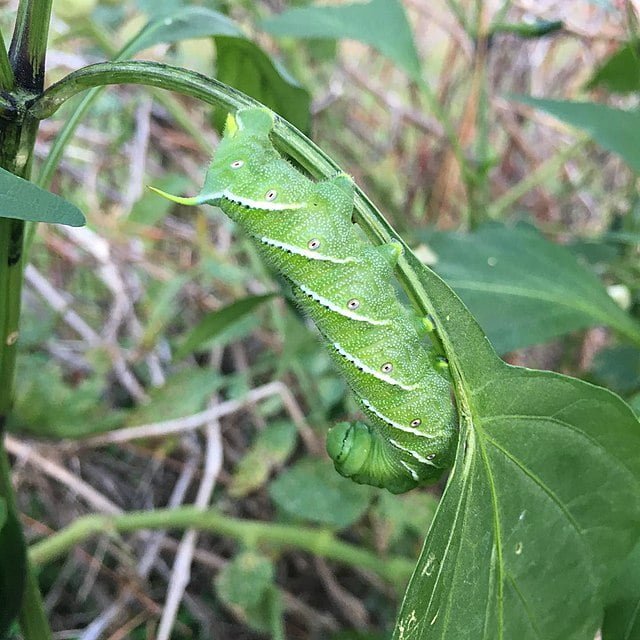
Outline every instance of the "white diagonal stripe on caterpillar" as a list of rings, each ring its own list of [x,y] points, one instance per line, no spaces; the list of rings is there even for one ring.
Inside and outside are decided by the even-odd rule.
[[[400,463],[410,474],[414,481],[419,481],[419,477],[416,471],[408,465],[408,464],[401,460]]]
[[[307,204],[306,202],[298,203],[278,203],[267,200],[255,200],[238,195],[226,189],[221,194],[222,197],[236,204],[253,209],[257,209],[273,211],[280,211],[305,208]]]
[[[365,398],[359,397],[359,399],[366,409],[375,415],[388,425],[399,430],[421,437],[430,438],[430,439],[437,438],[437,436],[426,433],[414,428],[403,425],[392,420],[383,414],[372,405],[370,401],[366,400]]]
[[[378,379],[407,391],[412,391],[418,389],[420,385],[416,384],[412,385],[406,385],[392,377],[370,367],[358,358],[344,350],[340,344],[334,341],[333,346],[336,351],[346,359],[355,365],[359,369],[368,374],[372,375]]]
[[[342,264],[356,262],[360,261],[352,257],[342,258],[338,258],[322,254],[293,245],[281,242],[265,236],[260,237],[254,236],[261,242],[266,245],[281,249],[290,253],[302,256],[314,260],[325,261],[337,264]]]
[[[420,463],[436,467],[432,461],[425,457],[410,449],[399,444],[396,440],[389,438],[389,442],[396,448],[405,452],[409,454]]]
[[[297,282],[294,282],[296,286],[308,296],[323,306],[345,317],[358,321],[365,322],[372,325],[381,326],[385,326],[391,324],[391,320],[376,320],[353,312],[348,309],[340,307],[307,287]]]

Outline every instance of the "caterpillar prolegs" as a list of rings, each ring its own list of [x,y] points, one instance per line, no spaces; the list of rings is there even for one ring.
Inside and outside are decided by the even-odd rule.
[[[243,109],[227,119],[226,129],[209,168],[202,191],[194,198],[167,197],[184,204],[211,204],[219,207],[259,245],[268,261],[289,281],[299,304],[316,325],[370,421],[337,424],[329,433],[326,447],[339,473],[358,482],[385,488],[396,494],[437,479],[452,464],[455,445],[456,422],[446,367],[409,311],[399,302],[392,284],[393,266],[402,251],[399,244],[372,246],[361,237],[351,220],[354,196],[351,179],[344,175],[316,183],[302,174],[276,152],[269,138],[274,118],[267,109]]]

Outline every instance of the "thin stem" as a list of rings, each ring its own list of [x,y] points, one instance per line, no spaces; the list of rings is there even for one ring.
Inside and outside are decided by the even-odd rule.
[[[495,220],[500,220],[517,201],[528,192],[542,183],[556,175],[559,169],[566,163],[568,159],[575,155],[580,149],[589,139],[588,137],[582,137],[573,144],[564,148],[541,164],[532,172],[497,199],[493,203],[488,210],[488,217]]]
[[[25,570],[22,607],[20,613],[20,624],[25,640],[49,640],[51,635],[37,581],[32,569],[31,563],[27,561],[25,565]],[[4,439],[0,436],[0,495],[6,500],[7,508],[15,514],[19,513],[11,481],[11,473],[9,461],[4,445]],[[17,550],[12,550],[12,553],[17,553]]]
[[[280,592],[275,588],[271,588],[269,596],[269,611],[271,636],[272,640],[286,640],[283,615],[282,598]]]
[[[78,106],[65,122],[60,132],[54,141],[41,168],[37,184],[45,189],[49,187],[62,157],[64,150],[79,124],[102,91],[103,87],[97,87],[90,90],[84,97]],[[154,97],[171,115],[178,124],[202,146],[203,150],[210,154],[212,150],[202,137],[201,133],[193,123],[185,109],[172,96],[158,92],[153,92]],[[98,27],[92,20],[86,20],[85,24],[92,38],[96,40],[108,55],[114,57],[114,61],[122,61],[131,55],[134,46],[138,39],[139,34],[118,53],[112,43],[112,38],[107,37],[103,28]],[[29,230],[30,238],[34,232]],[[35,228],[35,224],[31,226]]]
[[[229,517],[212,510],[202,511],[192,506],[173,509],[159,510],[112,515],[91,515],[82,517],[52,536],[31,546],[29,554],[32,561],[37,565],[45,564],[66,553],[69,549],[90,537],[107,532],[122,533],[148,529],[183,529],[193,528],[223,535],[240,541],[250,547],[266,543],[277,548],[292,547],[310,552],[316,555],[350,565],[371,570],[394,583],[407,580],[412,571],[414,563],[408,559],[396,557],[383,559],[356,546],[341,541],[329,530],[245,520]]]
[[[176,67],[152,62],[136,61],[99,63],[87,66],[73,72],[58,82],[50,86],[43,94],[33,101],[29,109],[30,115],[39,120],[51,117],[65,102],[77,94],[92,88],[115,84],[134,84],[151,86],[181,93],[214,105],[221,105],[233,110],[239,108],[263,105],[238,91],[214,79],[209,78],[201,74]]]
[[[2,33],[0,33],[0,89],[7,91],[12,89],[15,81],[13,71],[9,59],[8,54]]]

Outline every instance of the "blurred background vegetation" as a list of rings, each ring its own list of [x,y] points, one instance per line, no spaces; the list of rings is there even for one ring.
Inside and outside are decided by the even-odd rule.
[[[339,478],[322,450],[325,432],[334,421],[357,412],[313,330],[280,292],[277,280],[221,212],[179,208],[146,190],[149,184],[177,193],[196,193],[225,116],[188,99],[130,86],[103,91],[69,143],[50,187],[80,206],[88,217],[88,228],[39,226],[26,276],[15,413],[8,442],[28,531],[34,541],[85,514],[209,503],[228,516],[289,526],[314,525],[379,558],[378,572],[354,557],[348,565],[327,560],[319,541],[316,553],[265,542],[230,530],[224,535],[165,532],[99,537],[42,568],[40,578],[57,638],[146,638],[173,626],[172,638],[291,638],[374,639],[388,636],[412,564],[417,558],[443,485],[398,497]],[[633,4],[611,0],[475,0],[404,0],[415,44],[385,12],[384,1],[370,3],[378,13],[350,28],[308,34],[320,21],[275,20],[276,15],[307,2],[191,2],[229,17],[216,36],[153,46],[135,57],[184,66],[228,82],[268,104],[305,131],[358,182],[418,254],[459,293],[508,362],[567,373],[610,387],[640,409],[640,333],[638,329],[640,208],[635,188],[640,149],[630,132],[610,132],[612,113],[596,109],[582,115],[560,103],[526,104],[519,96],[588,101],[630,110],[637,106],[640,75],[637,53]],[[47,75],[49,85],[82,65],[112,58],[156,13],[180,10],[181,0],[55,0]],[[36,149],[42,167],[77,100],[43,123]],[[16,3],[4,1],[0,27],[9,34]],[[392,558],[406,560],[393,580],[385,569]],[[426,84],[415,80],[417,59]]]

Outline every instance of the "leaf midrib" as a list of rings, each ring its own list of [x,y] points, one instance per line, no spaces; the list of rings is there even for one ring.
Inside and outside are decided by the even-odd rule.
[[[426,614],[430,611],[446,564],[445,561],[450,551],[453,541],[456,536],[457,527],[461,512],[466,511],[463,507],[467,501],[467,495],[468,484],[472,476],[470,470],[473,465],[473,447],[468,445],[467,451],[463,461],[462,478],[462,484],[453,521],[449,531],[447,542],[433,587],[429,601],[425,610]],[[445,630],[448,623],[448,615],[445,615]],[[440,501],[444,502],[445,494]]]
[[[497,582],[498,624],[498,640],[502,640],[504,631],[503,591],[505,570],[504,569],[504,560],[502,550],[502,542],[500,534],[500,524],[497,492],[496,487],[484,444],[482,440],[483,431],[478,423],[474,418],[473,425],[477,425],[477,436],[479,449],[486,472],[486,476],[488,481],[491,495],[493,528],[494,538],[497,555],[497,560],[498,578]]]

